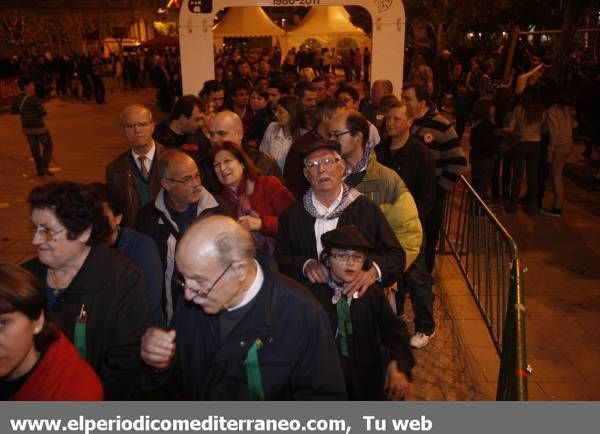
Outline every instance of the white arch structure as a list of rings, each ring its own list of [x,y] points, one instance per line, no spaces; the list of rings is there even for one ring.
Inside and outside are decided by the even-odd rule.
[[[210,3],[203,0],[185,0],[180,8],[179,25],[181,63],[184,94],[197,94],[205,81],[214,78],[213,25],[216,13],[222,8],[248,6],[278,7],[291,6],[327,6],[352,5],[361,6],[369,12],[373,22],[372,47],[371,80],[388,79],[393,83],[395,93],[399,94],[402,87],[406,17],[402,0],[212,0],[213,7],[211,11],[202,12],[201,5]]]

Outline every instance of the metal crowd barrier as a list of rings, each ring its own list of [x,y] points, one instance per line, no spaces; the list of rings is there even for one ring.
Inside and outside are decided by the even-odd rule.
[[[496,400],[527,400],[527,378],[528,370],[526,352],[524,295],[521,274],[521,266],[516,245],[511,236],[485,204],[465,178],[461,176],[453,190],[447,193],[441,239],[441,251],[446,243],[454,256],[487,326],[500,358],[500,366]]]

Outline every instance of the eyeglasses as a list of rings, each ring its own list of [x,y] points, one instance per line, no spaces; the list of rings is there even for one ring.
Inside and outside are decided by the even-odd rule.
[[[232,262],[231,262],[216,279],[212,285],[205,291],[204,291],[202,296],[205,297],[210,293],[224,276],[233,264]],[[177,283],[184,291],[186,286],[184,281],[178,279],[176,283]],[[195,291],[198,292],[200,291]]]
[[[198,182],[201,180],[201,176],[199,172],[194,175],[190,175],[183,178],[179,180],[171,178],[165,178],[168,180],[174,182],[183,184],[186,186],[190,187],[196,185],[194,184]]]
[[[360,253],[338,252],[334,253],[331,253],[331,257],[341,261],[346,262],[347,262],[351,257],[354,262],[364,262],[366,259],[366,255]]]
[[[146,122],[140,122],[124,123],[123,126],[126,129],[134,129],[135,127],[140,128],[144,128],[152,124],[152,121],[148,121]]]
[[[350,130],[345,130],[347,131],[340,131],[342,132],[335,131],[331,131],[329,134],[330,139],[334,139],[338,141],[340,137],[351,132]]]
[[[32,225],[31,230],[32,234],[32,238],[36,236],[35,235],[39,233],[44,240],[49,242],[55,240],[57,235],[67,230],[64,228],[57,231],[53,231],[47,228],[41,227],[36,226]]]
[[[329,158],[325,158],[318,160],[309,160],[305,162],[305,167],[310,170],[314,170],[318,169],[319,166],[323,166],[324,168],[328,169],[334,164],[342,160],[341,159],[340,157],[327,157]]]

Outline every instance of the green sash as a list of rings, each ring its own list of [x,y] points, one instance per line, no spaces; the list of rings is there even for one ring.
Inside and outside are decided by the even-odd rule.
[[[247,379],[250,398],[252,400],[259,400],[263,401],[265,400],[261,374],[260,369],[260,364],[258,358],[258,350],[264,345],[261,339],[257,338],[248,351],[245,362],[247,374]]]

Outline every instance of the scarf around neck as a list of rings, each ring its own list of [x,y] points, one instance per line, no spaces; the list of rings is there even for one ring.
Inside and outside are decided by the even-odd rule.
[[[306,211],[314,218],[329,220],[338,218],[345,210],[350,205],[362,194],[354,188],[350,187],[344,183],[342,183],[343,191],[341,200],[338,206],[331,212],[325,215],[319,214],[313,202],[313,191],[312,187],[307,190],[303,197],[303,204]]]

